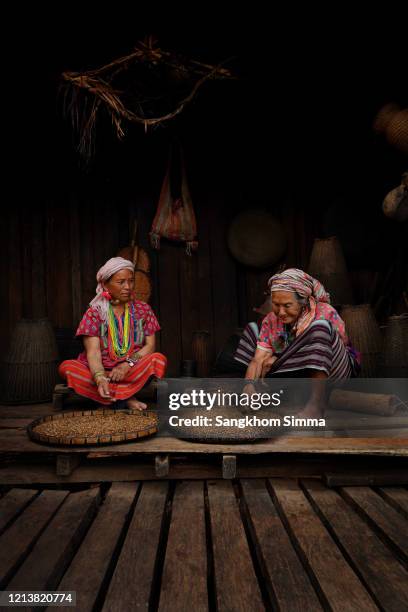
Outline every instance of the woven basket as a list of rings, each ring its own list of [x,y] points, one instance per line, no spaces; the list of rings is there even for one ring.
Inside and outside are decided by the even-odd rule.
[[[276,427],[266,426],[252,427],[246,428],[219,426],[213,424],[193,427],[180,425],[176,427],[172,427],[172,432],[176,437],[196,442],[207,443],[252,443],[269,438],[277,434],[280,428]],[[244,418],[244,414],[240,410],[229,407],[220,408],[214,407],[205,416],[212,418],[214,423],[216,416],[222,416],[226,418]],[[202,409],[189,409],[184,412],[179,412],[179,416],[193,419],[195,417],[203,416],[203,410]],[[270,418],[278,415],[273,415],[269,412],[262,413],[261,411],[255,412],[248,410],[248,416],[250,417],[255,415],[260,418]]]
[[[351,285],[342,248],[340,243],[336,237],[332,237],[325,239],[315,239],[307,271],[324,285],[325,289],[330,293],[331,301],[332,305],[353,304],[353,299]]]
[[[65,412],[44,416],[33,421],[27,428],[28,435],[33,441],[52,445],[77,446],[120,443],[137,440],[155,434],[158,430],[158,422],[157,413],[150,411],[142,411],[135,410],[123,411],[107,409],[97,410]],[[37,429],[42,424],[52,421],[55,422],[57,427],[59,422],[66,425],[68,419],[72,419],[76,421],[72,426],[72,433],[70,434],[65,431],[59,435],[57,434],[43,433]],[[101,433],[97,431],[99,421],[107,417],[112,418],[118,417],[121,421],[120,427],[121,431],[117,431],[113,433]],[[87,420],[91,417],[95,419],[95,433],[83,435],[73,430],[80,428],[80,419],[86,417]],[[131,421],[129,429],[123,429],[126,424],[122,422],[126,420],[126,416],[132,416],[134,415],[148,417],[152,422],[148,424],[144,423],[141,427],[135,427],[134,418]]]
[[[362,304],[360,305],[346,305],[341,309],[340,314],[345,323],[346,331],[353,346],[361,353],[362,365],[360,376],[369,378],[377,376],[379,357],[382,347],[382,339],[380,329],[373,312],[372,307],[368,304]]]
[[[388,318],[385,330],[384,339],[384,349],[380,361],[380,372],[383,377],[408,377],[408,314],[402,314],[404,315],[392,316]]]
[[[397,104],[391,103],[381,108],[376,117],[372,128],[378,133],[384,132],[388,143],[397,148],[404,153],[408,153],[408,108],[401,109]]]
[[[408,109],[403,109],[403,110],[396,112],[388,123],[386,130],[386,138],[389,143],[404,153],[408,153]]]
[[[57,364],[59,360],[58,350],[54,331],[48,318],[40,319],[23,319],[18,322],[12,336],[10,349],[5,358],[2,369],[2,400],[6,403],[19,404],[51,401],[53,389],[59,380],[57,369]]]
[[[262,268],[270,266],[274,264],[280,260],[284,254],[286,249],[286,237],[284,229],[280,222],[270,213],[260,210],[248,210],[237,215],[232,222],[229,228],[227,237],[229,249],[236,260],[245,265],[258,268]]]
[[[394,103],[389,103],[384,105],[377,114],[374,121],[373,128],[375,132],[380,133],[384,133],[391,120],[401,109],[399,105]]]

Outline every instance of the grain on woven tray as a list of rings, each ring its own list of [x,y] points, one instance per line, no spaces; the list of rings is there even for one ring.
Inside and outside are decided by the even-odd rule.
[[[60,419],[44,422],[35,427],[35,432],[41,434],[48,436],[66,437],[79,435],[86,436],[91,436],[115,434],[138,431],[157,424],[157,417],[154,415],[141,415],[135,414],[118,413],[106,415],[94,415],[75,417]]]

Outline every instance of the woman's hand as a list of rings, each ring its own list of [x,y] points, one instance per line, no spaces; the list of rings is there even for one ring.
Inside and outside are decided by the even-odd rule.
[[[242,393],[247,395],[251,396],[257,391],[253,382],[248,382],[243,388]]]
[[[108,376],[111,382],[117,383],[125,379],[130,369],[130,365],[126,362],[124,362],[114,367],[111,371]]]
[[[109,383],[108,379],[104,377],[100,377],[97,382],[97,386],[99,395],[104,399],[111,399],[112,401],[116,401],[115,398],[112,398],[109,388]]]
[[[270,370],[277,359],[277,356],[273,355],[269,356],[263,361],[262,366],[262,377],[263,379]]]

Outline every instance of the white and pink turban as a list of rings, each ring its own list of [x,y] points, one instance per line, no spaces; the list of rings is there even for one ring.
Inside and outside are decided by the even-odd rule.
[[[305,272],[299,269],[291,268],[272,276],[268,282],[271,293],[277,291],[284,291],[296,293],[303,298],[307,298],[307,307],[301,314],[296,324],[296,336],[300,335],[312,322],[315,319],[316,307],[317,302],[321,302],[330,303],[330,295],[326,291],[322,283]]]
[[[109,301],[104,294],[105,292],[103,285],[103,283],[109,280],[113,275],[121,270],[129,270],[134,272],[134,265],[132,262],[121,257],[115,257],[108,260],[98,271],[96,277],[97,282],[96,295],[90,303],[90,306],[96,309],[102,321],[106,322],[108,313]]]

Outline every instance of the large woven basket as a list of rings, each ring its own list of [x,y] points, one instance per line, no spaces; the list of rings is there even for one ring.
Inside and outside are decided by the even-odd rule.
[[[384,339],[384,348],[380,360],[380,374],[385,377],[408,377],[408,314],[402,314],[404,315],[392,316],[388,318],[385,330]]]
[[[408,153],[408,108],[401,109],[398,104],[390,103],[381,108],[376,117],[373,126],[374,130],[378,133],[385,132],[386,139],[389,143],[397,148],[404,153]]]
[[[340,314],[345,323],[347,333],[352,344],[362,355],[362,367],[360,377],[375,377],[378,373],[379,356],[382,349],[382,338],[380,329],[373,312],[372,307],[368,304],[362,304],[360,305],[347,305],[341,309]]]
[[[28,436],[34,441],[51,445],[80,446],[120,443],[137,440],[155,434],[158,430],[158,421],[157,414],[152,411],[144,411],[132,410],[124,411],[108,409],[66,412],[43,416],[30,423],[27,428]],[[117,431],[111,433],[101,432],[101,420],[108,418],[114,428],[114,420],[118,421]],[[89,424],[89,419],[95,419],[94,431],[90,434],[80,432],[81,426],[80,420],[85,418]],[[40,426],[50,423],[56,426],[55,433],[42,433]],[[141,419],[140,427],[135,422],[134,415]],[[64,432],[58,433],[58,424],[64,427]],[[72,433],[65,431],[67,422]],[[151,423],[145,423],[146,420],[139,417],[147,417]],[[129,425],[126,425],[126,417],[129,417]]]
[[[351,285],[342,248],[340,243],[336,236],[325,239],[315,239],[307,271],[321,282],[330,295],[332,305],[353,304],[353,299]]]
[[[40,319],[23,319],[18,322],[11,338],[11,346],[4,360],[2,371],[2,387],[1,398],[3,402],[13,404],[24,404],[51,401],[53,390],[59,379],[57,369],[57,364],[59,359],[57,345],[54,331],[48,318]]]

